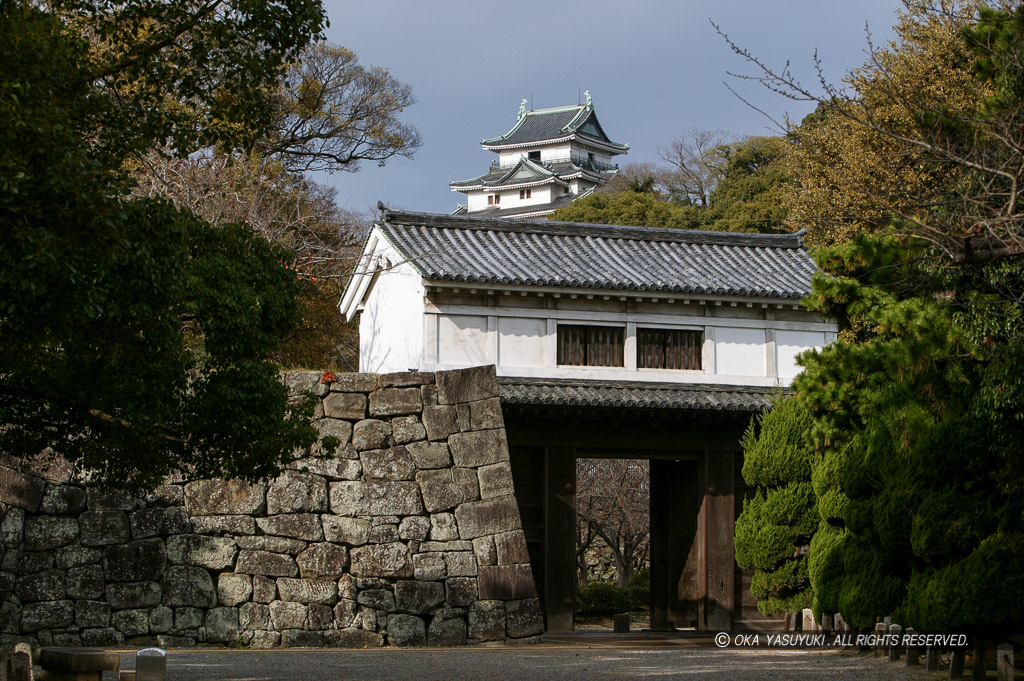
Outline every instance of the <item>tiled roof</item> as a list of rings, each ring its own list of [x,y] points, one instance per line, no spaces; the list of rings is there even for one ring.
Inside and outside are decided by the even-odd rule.
[[[592,108],[585,105],[579,105],[529,111],[507,134],[497,137],[483,140],[482,145],[489,147],[497,147],[531,143],[563,138],[577,133],[625,150],[628,146],[611,141],[604,132]]]
[[[798,299],[810,293],[810,281],[816,267],[796,234],[775,235],[614,226],[535,220],[506,220],[465,215],[438,215],[384,210],[384,220],[377,225],[385,237],[426,280],[441,281],[693,294],[700,295]]]
[[[465,187],[492,187],[497,188],[547,180],[580,174],[595,182],[602,182],[605,178],[599,171],[586,168],[572,161],[563,161],[551,163],[543,163],[528,159],[523,157],[514,167],[492,167],[488,173],[471,179],[454,181],[449,184],[454,189]]]
[[[469,215],[479,217],[513,219],[521,215],[533,215],[547,211],[551,212],[568,205],[578,198],[576,195],[569,194],[557,198],[547,203],[541,203],[522,206],[500,208],[492,206],[476,211],[471,214],[462,212],[456,214]]]
[[[504,405],[538,405],[584,407],[664,409],[695,411],[716,411],[757,412],[769,407],[773,396],[780,388],[755,388],[718,385],[562,379],[543,379],[499,377],[499,397]]]

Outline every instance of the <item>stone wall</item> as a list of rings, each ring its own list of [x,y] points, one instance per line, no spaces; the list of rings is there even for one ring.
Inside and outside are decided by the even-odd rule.
[[[513,488],[507,446],[493,366],[432,374],[343,374],[326,386],[318,373],[289,373],[284,380],[297,392],[309,390],[320,396],[316,424],[321,433],[338,437],[344,445],[330,458],[299,452],[279,479],[252,484],[236,480],[172,480],[142,499],[77,483],[67,464],[0,460],[0,643],[6,648],[21,640],[46,645],[156,645],[171,647],[210,643],[254,646],[369,646],[446,645],[530,638],[542,632],[542,619]]]

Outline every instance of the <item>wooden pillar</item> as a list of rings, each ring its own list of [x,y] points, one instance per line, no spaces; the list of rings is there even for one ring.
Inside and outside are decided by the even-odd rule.
[[[734,512],[734,456],[732,452],[711,451],[705,454],[705,491],[702,518],[704,522],[705,568],[705,585],[703,615],[699,628],[710,630],[727,630],[732,628],[735,596]]]
[[[545,453],[545,468],[544,577],[544,598],[548,632],[572,631],[574,627],[575,587],[576,582],[575,541],[576,449],[569,447],[547,447]]]
[[[665,631],[669,625],[668,604],[670,589],[669,551],[668,552],[670,521],[669,501],[670,495],[670,461],[650,460],[650,560],[651,580],[650,627],[652,631]]]
[[[698,550],[695,542],[700,504],[699,465],[694,461],[674,461],[653,459],[650,463],[651,571],[651,629],[658,630],[691,626],[697,615],[697,592]]]

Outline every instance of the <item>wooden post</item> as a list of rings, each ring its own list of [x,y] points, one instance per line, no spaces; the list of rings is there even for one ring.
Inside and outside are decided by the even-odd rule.
[[[547,632],[573,631],[574,627],[574,618],[576,571],[575,558],[575,492],[576,452],[574,448],[548,447],[545,456],[545,537],[544,542],[545,608],[547,612]]]
[[[705,463],[706,481],[704,501],[706,531],[705,536],[707,558],[706,563],[705,621],[702,627],[709,630],[728,630],[732,628],[735,599],[734,504],[734,456],[732,452],[714,451],[706,453]]]
[[[1001,643],[996,648],[996,661],[997,681],[1014,681],[1014,655],[1012,643]]]
[[[885,637],[888,631],[888,625],[883,622],[876,623],[874,633],[876,637],[874,648],[874,656],[879,657],[883,656],[885,653],[885,644],[884,646]]]
[[[937,672],[940,668],[940,652],[936,646],[927,646],[925,654],[926,661],[925,666],[926,671],[931,672]]]

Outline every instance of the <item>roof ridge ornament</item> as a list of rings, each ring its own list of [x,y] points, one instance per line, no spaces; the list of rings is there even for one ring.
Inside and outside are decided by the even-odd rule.
[[[593,103],[591,94],[589,90],[584,92],[585,98],[585,107],[592,109],[593,107]]]
[[[525,97],[521,102],[519,109],[518,116],[517,120],[522,120],[527,114],[527,100]]]

